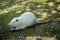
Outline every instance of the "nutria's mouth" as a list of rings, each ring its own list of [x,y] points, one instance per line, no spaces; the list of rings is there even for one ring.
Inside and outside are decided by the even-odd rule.
[[[9,27],[10,32],[11,31],[16,30],[16,27]]]
[[[17,27],[11,27],[15,29]]]

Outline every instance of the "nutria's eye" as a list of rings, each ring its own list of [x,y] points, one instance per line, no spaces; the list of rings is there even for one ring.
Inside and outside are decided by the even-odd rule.
[[[15,20],[18,21],[18,20],[19,19]]]

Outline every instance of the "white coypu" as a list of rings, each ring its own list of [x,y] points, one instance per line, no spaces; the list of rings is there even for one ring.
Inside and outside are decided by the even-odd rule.
[[[11,22],[8,24],[10,26],[10,30],[19,30],[19,29],[24,29],[25,28],[35,24],[40,23],[39,20],[37,20],[36,16],[34,15],[34,13],[31,12],[25,12],[20,16],[19,17],[16,17],[12,19]],[[45,22],[48,22],[48,21],[45,21]],[[44,23],[43,21],[42,23]],[[50,20],[49,21],[50,21]]]

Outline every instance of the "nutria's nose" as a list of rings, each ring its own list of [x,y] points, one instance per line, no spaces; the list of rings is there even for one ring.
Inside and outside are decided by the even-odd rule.
[[[8,26],[11,26],[9,23]]]
[[[9,28],[11,25],[8,25]]]

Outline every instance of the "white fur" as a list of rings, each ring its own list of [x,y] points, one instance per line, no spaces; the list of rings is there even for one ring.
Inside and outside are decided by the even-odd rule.
[[[37,19],[35,15],[31,12],[24,12],[21,16],[13,18],[9,24],[7,25],[10,25],[12,27],[17,27],[13,30],[23,29],[29,26],[33,25],[37,23],[37,20],[35,19]],[[19,21],[16,21],[17,20]]]

